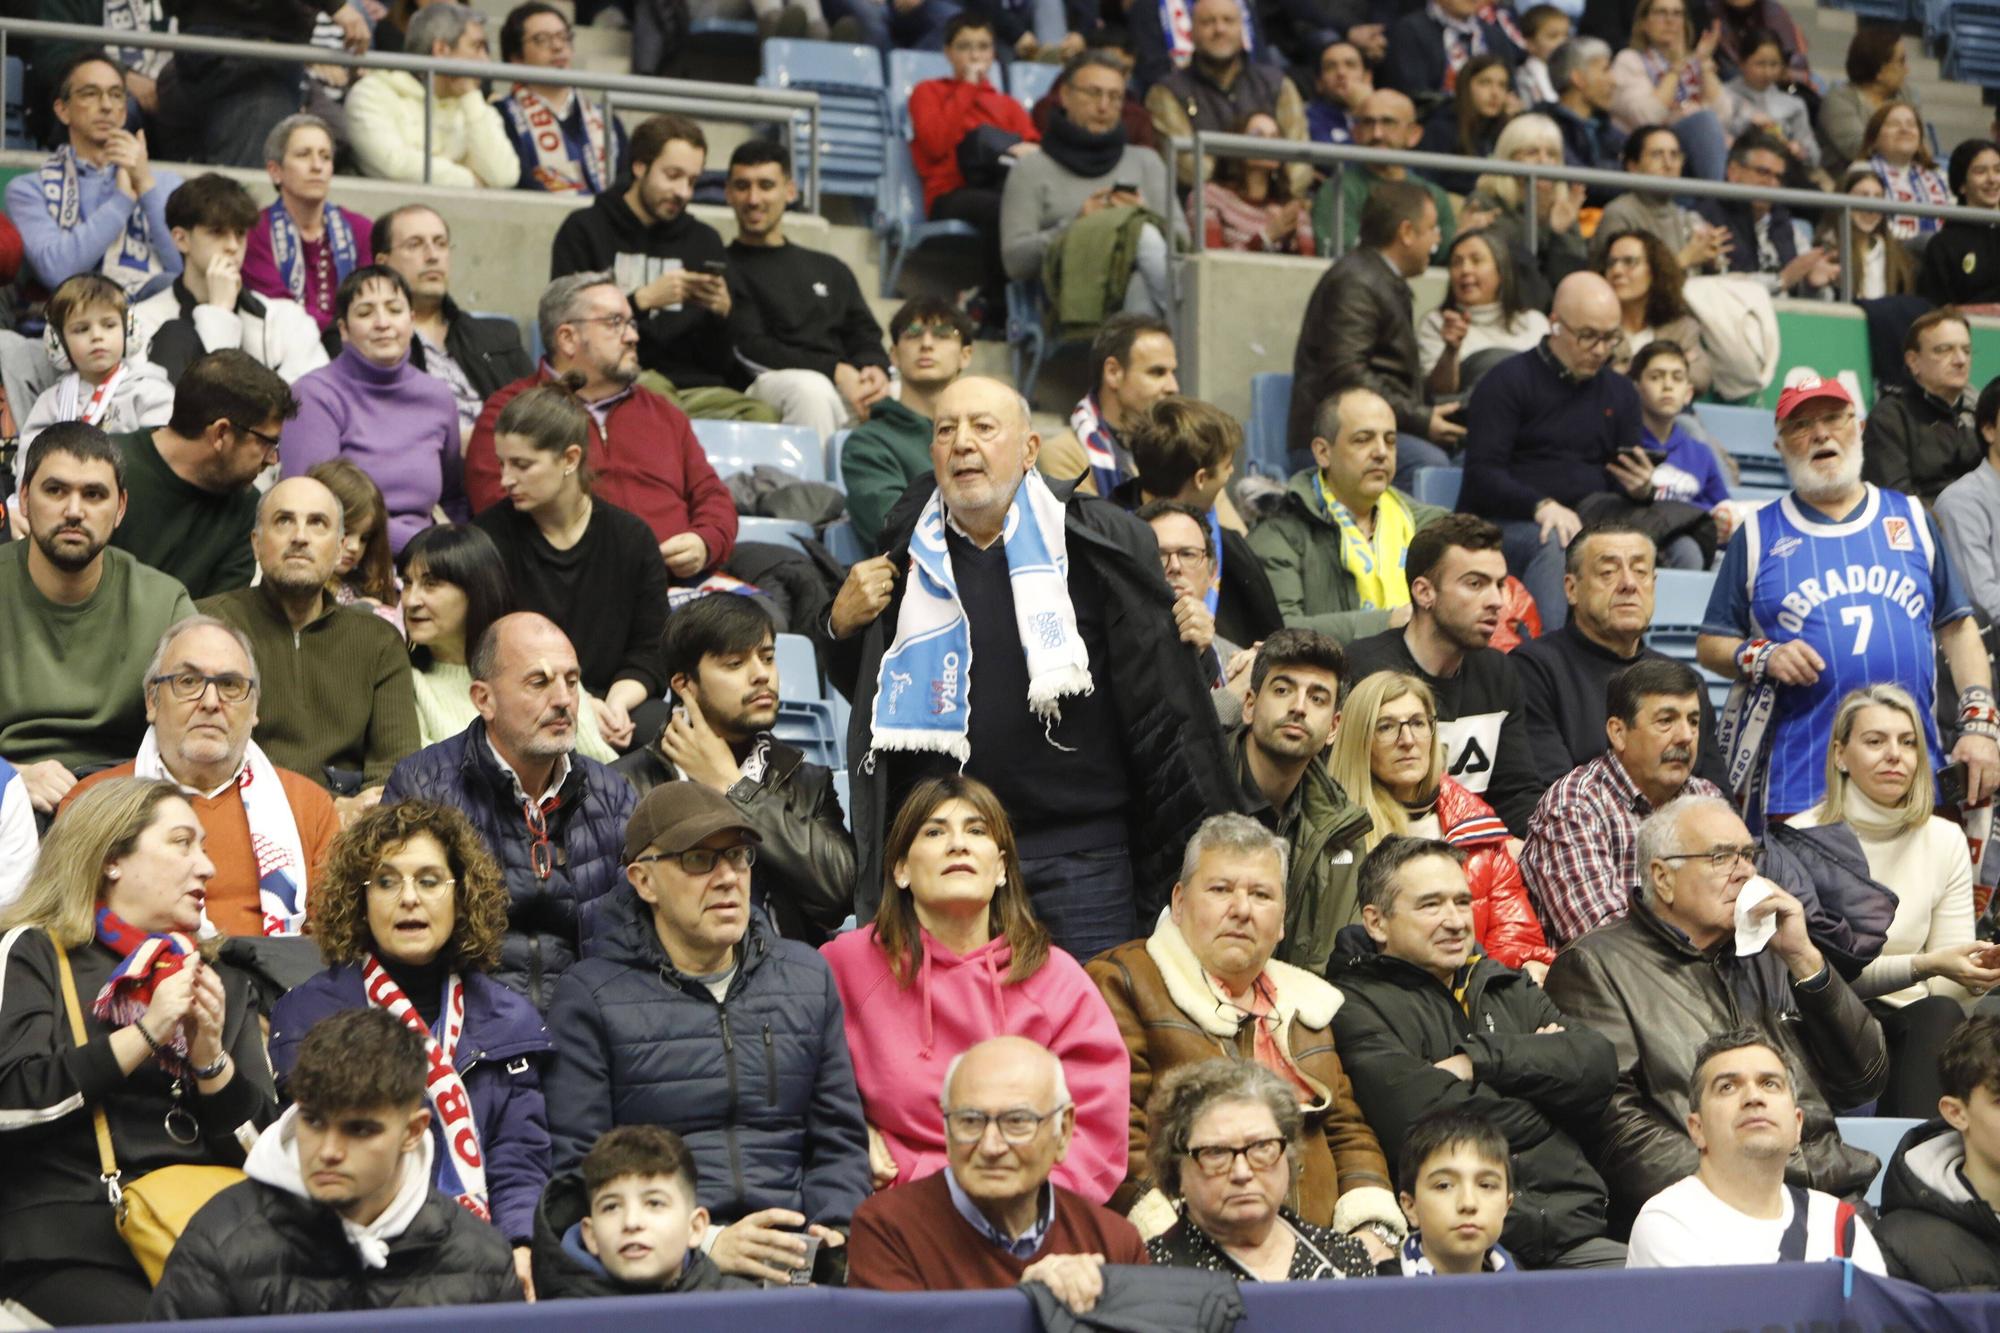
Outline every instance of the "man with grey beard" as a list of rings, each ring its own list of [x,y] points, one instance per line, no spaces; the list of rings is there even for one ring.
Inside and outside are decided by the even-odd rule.
[[[1983,802],[2000,782],[2000,711],[1996,711],[1991,670],[1967,597],[1930,515],[1916,499],[1862,481],[1862,445],[1854,404],[1840,384],[1800,369],[1780,396],[1776,411],[1779,450],[1793,488],[1790,494],[1750,515],[1733,536],[1721,564],[1696,649],[1701,666],[1742,682],[1718,730],[1733,787],[1752,813],[1775,819],[1805,811],[1822,800],[1832,721],[1841,699],[1854,689],[1890,681],[1910,690],[1925,721],[1930,755],[1944,754],[1935,722],[1936,654],[1941,649],[1958,690],[1958,734],[1949,758],[1966,764],[1968,802]]]

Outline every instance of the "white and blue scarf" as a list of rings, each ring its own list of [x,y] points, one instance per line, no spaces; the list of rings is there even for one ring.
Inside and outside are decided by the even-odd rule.
[[[99,270],[130,296],[136,296],[153,276],[165,272],[149,235],[146,211],[141,202],[135,201],[123,231],[105,254]],[[71,146],[65,143],[40,167],[40,185],[50,215],[61,231],[74,230],[81,220],[81,194],[76,154]]]
[[[968,681],[972,663],[969,630],[946,542],[946,515],[940,493],[931,494],[911,538],[909,578],[898,613],[895,636],[879,667],[871,725],[871,749],[942,752],[964,763],[970,758]],[[1050,727],[1060,720],[1060,698],[1093,693],[1088,652],[1080,637],[1069,593],[1064,507],[1037,473],[1029,470],[1010,505],[1001,536],[1016,609],[1016,623],[1029,674],[1028,705]]]
[[[1423,1253],[1420,1234],[1413,1228],[1404,1240],[1398,1252],[1398,1260],[1402,1276],[1409,1277],[1436,1276],[1436,1269],[1429,1257]],[[1497,1243],[1487,1253],[1482,1267],[1484,1271],[1495,1272],[1512,1271],[1517,1267],[1511,1255]]]
[[[254,741],[247,743],[241,767],[232,782],[242,802],[257,867],[259,897],[264,936],[299,936],[307,921],[307,863],[297,823],[276,767]],[[143,736],[134,763],[134,777],[178,782],[165,767],[155,728],[149,727]],[[204,914],[202,936],[214,933]]]
[[[293,300],[306,303],[303,245],[298,229],[280,200],[267,207],[265,212],[269,220],[273,260]],[[358,260],[358,246],[353,231],[341,209],[329,204],[323,210],[326,240],[332,251],[336,285],[356,267]]]

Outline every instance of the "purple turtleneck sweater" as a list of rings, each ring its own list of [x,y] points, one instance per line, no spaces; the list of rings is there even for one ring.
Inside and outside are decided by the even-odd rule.
[[[457,408],[451,392],[442,381],[412,366],[406,356],[390,368],[377,367],[350,344],[329,364],[300,378],[293,387],[301,410],[284,428],[280,453],[283,477],[301,476],[318,463],[338,457],[350,459],[375,481],[388,508],[391,550],[399,554],[411,537],[431,524],[433,506],[440,504],[454,522],[470,517],[461,481],[461,452]]]

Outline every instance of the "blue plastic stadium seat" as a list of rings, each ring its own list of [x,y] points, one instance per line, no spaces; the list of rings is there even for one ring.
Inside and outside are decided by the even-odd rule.
[[[1458,467],[1429,466],[1416,468],[1412,476],[1412,496],[1422,503],[1437,505],[1448,510],[1456,509],[1462,487],[1463,471]]]
[[[1037,62],[1016,60],[1009,68],[1009,90],[1013,96],[1029,109],[1053,88],[1061,72],[1061,66]]]
[[[820,677],[817,655],[811,640],[803,635],[780,633],[775,636],[775,649],[781,698],[813,702],[824,698],[824,690]]]
[[[825,700],[798,701],[782,700],[772,733],[779,739],[801,750],[807,760],[838,771],[845,769],[844,755],[845,744],[833,706]]]
[[[1290,372],[1265,372],[1252,375],[1251,383],[1251,412],[1246,434],[1247,465],[1256,474],[1282,480],[1287,476],[1286,436],[1293,377]]]
[[[32,150],[35,146],[26,133],[24,113],[25,103],[25,70],[23,60],[17,56],[8,56],[5,61],[4,74],[6,86],[4,133],[4,145],[9,150]]]
[[[852,431],[844,429],[834,432],[827,444],[825,463],[826,479],[832,485],[845,492],[844,478],[841,468],[841,454],[845,441]]]
[[[1880,1159],[1881,1167],[1866,1190],[1866,1200],[1873,1206],[1880,1206],[1883,1178],[1890,1160],[1906,1134],[1927,1122],[1912,1118],[1844,1116],[1837,1118],[1837,1126],[1841,1139],[1848,1144],[1872,1153]]]
[[[738,516],[738,543],[750,542],[789,546],[802,552],[806,551],[804,541],[813,537],[812,526],[802,521],[758,516]]]
[[[758,465],[774,466],[807,481],[823,482],[827,473],[819,435],[808,427],[765,423],[694,419],[692,423],[695,435],[716,472],[722,476],[748,471]]]
[[[871,553],[866,547],[850,520],[844,518],[826,526],[822,533],[821,539],[829,553],[843,566],[850,566],[870,557]]]
[[[797,170],[805,171],[813,154],[818,154],[822,193],[878,200],[883,186],[885,149],[894,137],[880,53],[870,46],[773,37],[762,44],[762,69],[758,86],[816,91],[821,95],[820,143],[803,143]],[[795,119],[805,121],[803,111]]]
[[[1774,420],[1768,408],[1705,403],[1696,403],[1693,409],[1701,425],[1722,449],[1738,462],[1742,486],[1788,489],[1789,483],[1777,448]]]
[[[1663,569],[1656,573],[1655,606],[1647,641],[1656,650],[1690,664],[1695,664],[1695,644],[1715,581],[1713,572]]]

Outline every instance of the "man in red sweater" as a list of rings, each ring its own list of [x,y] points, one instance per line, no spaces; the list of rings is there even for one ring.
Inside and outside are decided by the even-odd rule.
[[[1122,1217],[1051,1183],[1050,1172],[1067,1153],[1075,1116],[1060,1063],[1047,1049],[1022,1037],[999,1037],[976,1045],[951,1062],[941,1092],[948,1145],[949,1170],[874,1194],[854,1212],[849,1247],[849,1286],[884,1290],[925,1291],[1008,1288],[1024,1281],[1041,1282],[1078,1315],[1093,1309],[1102,1290],[1102,1265],[1148,1263],[1145,1247],[1134,1227]]]
[[[629,304],[608,273],[574,273],[553,280],[545,291],[538,310],[546,358],[535,375],[508,384],[488,398],[475,426],[464,460],[464,485],[476,513],[503,501],[493,428],[504,406],[524,390],[574,372],[585,381],[575,392],[593,421],[587,453],[594,496],[642,518],[652,530],[671,575],[685,582],[723,566],[734,550],[738,527],[734,502],[696,439],[687,415],[665,398],[638,384],[638,335]]]
[[[1006,278],[1000,255],[999,218],[1004,171],[995,166],[988,177],[968,182],[957,153],[964,137],[985,125],[1019,137],[1003,154],[1009,160],[1037,151],[1040,135],[1021,103],[1005,91],[995,66],[995,38],[991,17],[969,10],[954,17],[946,26],[944,52],[952,65],[952,76],[918,83],[909,100],[913,163],[923,186],[926,215],[935,220],[963,220],[978,229],[982,260],[981,290],[986,306],[981,323],[1004,323]],[[981,159],[993,165],[993,155],[981,153]]]

